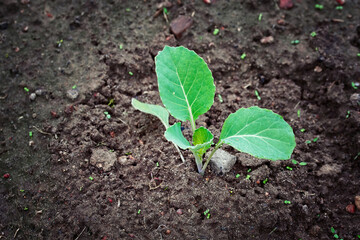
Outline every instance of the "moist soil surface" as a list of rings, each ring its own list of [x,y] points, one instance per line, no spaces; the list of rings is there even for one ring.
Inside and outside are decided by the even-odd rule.
[[[360,110],[359,105],[360,61],[360,6],[359,0],[347,0],[341,10],[336,0],[297,0],[291,9],[281,9],[276,0],[212,1],[211,5],[199,0],[179,0],[159,6],[161,1],[148,0],[128,1],[30,1],[2,0],[0,4],[0,82],[0,239],[277,239],[357,239],[360,235],[360,209],[348,207],[360,193]],[[237,160],[230,172],[218,176],[209,166],[203,177],[197,173],[193,156],[187,151],[182,151],[187,162],[182,162],[174,146],[164,138],[164,127],[158,119],[138,111],[131,106],[131,98],[160,105],[153,57],[166,45],[186,47],[198,53],[207,63],[213,74],[216,87],[215,102],[211,109],[197,120],[197,126],[207,127],[218,139],[222,125],[227,116],[242,107],[257,106],[270,109],[284,117],[294,130],[297,144],[291,159],[284,161],[259,160],[225,145],[223,149],[236,156]],[[178,39],[170,32],[169,23],[181,15],[192,17],[192,25]],[[323,9],[315,8],[315,4],[321,4]]]

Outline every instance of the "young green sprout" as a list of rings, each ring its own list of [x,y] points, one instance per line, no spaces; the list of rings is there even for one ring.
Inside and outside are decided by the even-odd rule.
[[[173,142],[176,147],[189,150],[193,153],[199,174],[204,175],[206,168],[215,152],[225,144],[229,145],[238,150],[260,158],[272,160],[284,160],[289,159],[295,146],[295,137],[292,129],[284,120],[281,116],[267,109],[263,109],[256,106],[248,108],[241,108],[234,113],[230,114],[224,123],[217,144],[214,143],[214,136],[209,130],[204,127],[196,127],[196,121],[199,116],[209,111],[214,102],[215,92],[214,80],[212,74],[204,60],[194,52],[182,47],[171,47],[167,46],[155,57],[156,72],[158,80],[158,85],[160,97],[165,107],[143,103],[135,99],[132,99],[132,104],[135,109],[154,115],[159,118],[166,128],[165,134],[165,138],[169,141]],[[169,123],[169,113],[175,118],[183,122],[189,121],[192,133],[192,141],[190,142],[185,138],[182,132],[181,122],[177,122],[171,126]],[[213,148],[205,161],[204,158],[206,151]]]

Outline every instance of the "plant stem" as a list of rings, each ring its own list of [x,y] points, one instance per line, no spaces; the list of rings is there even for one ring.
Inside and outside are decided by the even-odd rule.
[[[174,143],[173,143],[178,152],[183,163],[185,163],[185,160],[180,150],[176,144]]]
[[[192,129],[192,133],[194,133],[196,129],[196,125],[194,120],[192,118],[190,121]]]
[[[219,141],[211,152],[205,163],[202,168],[201,171],[198,172],[202,175],[204,175],[205,171],[206,168],[214,154],[220,147],[221,149],[221,147],[223,143],[222,141]]]
[[[202,169],[202,165],[203,159],[194,152],[192,151],[195,157],[196,164],[198,169],[198,172],[201,173]]]

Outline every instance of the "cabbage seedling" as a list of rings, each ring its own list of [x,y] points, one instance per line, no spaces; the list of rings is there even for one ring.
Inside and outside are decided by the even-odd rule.
[[[219,139],[205,161],[203,158],[207,150],[211,148],[214,143],[214,136],[209,130],[204,127],[196,128],[196,121],[200,115],[206,113],[210,108],[214,102],[215,90],[214,80],[212,74],[204,60],[193,51],[183,47],[172,47],[167,46],[156,56],[155,61],[159,92],[161,100],[165,107],[143,103],[135,99],[131,99],[133,107],[141,111],[157,116],[164,125],[166,129],[165,134],[166,139],[182,149],[189,149],[194,155],[197,168],[199,173],[203,175],[207,166],[215,152],[225,144],[229,145],[242,152],[247,153],[256,157],[272,160],[284,160],[289,159],[295,146],[295,138],[292,128],[285,122],[281,116],[267,109],[263,109],[255,106],[248,108],[241,108],[228,116],[223,125]],[[181,122],[177,122],[171,126],[169,124],[169,113],[175,118],[182,122],[189,121],[191,126],[192,134],[192,144],[183,136],[181,128]]]

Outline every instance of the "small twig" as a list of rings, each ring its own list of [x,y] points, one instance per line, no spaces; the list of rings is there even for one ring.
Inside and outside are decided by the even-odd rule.
[[[183,163],[185,163],[185,160],[180,150],[176,144],[174,142],[174,145],[178,152]]]
[[[294,107],[295,110],[300,103],[300,100]]]
[[[83,230],[81,232],[77,237],[75,240],[78,240],[79,238],[85,230],[86,229],[86,225]]]
[[[276,227],[267,235],[270,235],[277,230],[277,227]]]
[[[15,233],[13,238],[15,239],[19,230],[21,229],[19,228],[18,228]]]
[[[43,134],[49,135],[53,135],[51,133],[45,132],[35,126],[33,126],[37,131]]]
[[[0,100],[2,100],[6,99],[8,95],[6,93],[4,96],[0,96]]]
[[[153,190],[158,188],[162,186],[162,183],[161,183],[158,185],[157,186],[154,178],[152,178],[149,183],[148,186],[149,186],[149,190]],[[153,182],[154,187],[150,186],[152,185]]]

